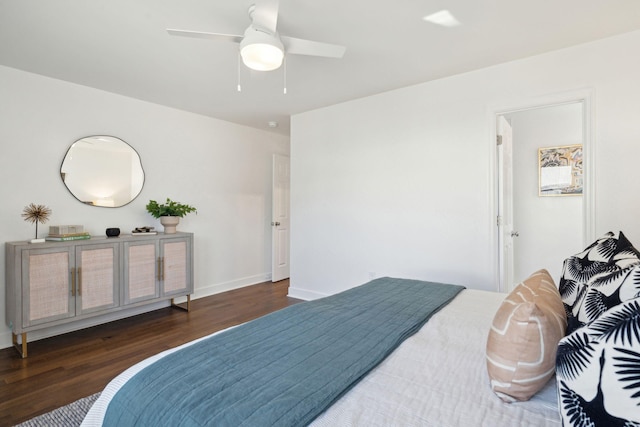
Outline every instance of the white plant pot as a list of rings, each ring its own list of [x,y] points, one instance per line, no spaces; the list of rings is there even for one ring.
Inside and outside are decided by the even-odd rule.
[[[160,219],[161,224],[163,225],[165,234],[172,234],[176,233],[176,228],[180,220],[180,217],[176,216],[161,216]]]

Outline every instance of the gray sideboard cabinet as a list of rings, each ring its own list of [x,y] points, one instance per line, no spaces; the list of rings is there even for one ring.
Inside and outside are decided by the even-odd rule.
[[[193,292],[193,233],[161,234],[153,235],[122,235],[116,238],[95,237],[85,240],[31,244],[27,242],[6,242],[6,322],[12,332],[13,344],[23,357],[27,357],[27,332],[42,331],[53,335],[103,323],[141,313],[146,305],[168,300],[173,304],[175,297],[187,296],[186,310],[190,310],[190,297]]]

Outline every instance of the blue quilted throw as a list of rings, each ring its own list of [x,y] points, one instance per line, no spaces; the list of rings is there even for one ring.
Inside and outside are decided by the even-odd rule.
[[[332,296],[291,306],[211,337],[168,355],[139,372],[118,392],[109,405],[104,422],[105,426],[300,426],[308,424],[353,386],[407,338],[416,332],[431,316],[455,297],[464,287],[403,279],[381,278]]]

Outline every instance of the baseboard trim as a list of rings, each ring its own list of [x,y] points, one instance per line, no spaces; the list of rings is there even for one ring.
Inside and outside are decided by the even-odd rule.
[[[288,296],[294,298],[305,300],[307,301],[322,298],[328,296],[328,295],[300,288],[292,287],[290,285],[288,292]]]
[[[196,288],[192,297],[192,299],[196,299],[211,296],[220,293],[265,282],[271,281],[271,273],[264,273],[237,279],[231,281],[214,284],[204,287]]]

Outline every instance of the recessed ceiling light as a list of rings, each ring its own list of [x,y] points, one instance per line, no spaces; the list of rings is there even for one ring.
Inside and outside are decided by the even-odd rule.
[[[279,124],[278,123],[277,121],[269,121],[268,123],[268,127],[271,128],[277,128]]]
[[[457,26],[462,24],[447,10],[443,10],[423,17],[424,20],[440,26],[451,27]]]

